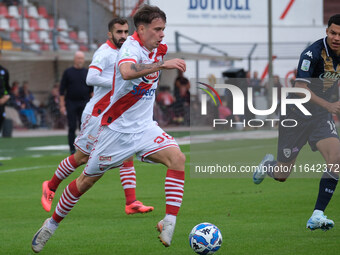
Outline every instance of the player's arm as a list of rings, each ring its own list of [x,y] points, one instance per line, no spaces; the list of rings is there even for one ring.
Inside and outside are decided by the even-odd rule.
[[[340,113],[340,101],[334,102],[332,103],[325,100],[318,96],[308,88],[307,83],[299,81],[296,81],[295,83],[295,87],[299,88],[303,88],[308,90],[310,92],[311,96],[311,97],[310,101],[322,107],[328,111],[328,112],[336,114],[336,113]],[[301,96],[304,96],[302,93]],[[299,95],[298,93],[297,95]]]
[[[90,66],[86,79],[86,84],[89,86],[95,86],[111,88],[113,80],[112,79],[108,79],[101,76],[101,71],[96,68],[91,68]]]
[[[0,98],[0,105],[4,105],[10,98],[10,96],[8,95],[4,95],[4,96]]]
[[[176,58],[177,59],[173,59],[165,61],[161,61],[150,64],[144,64],[134,63],[130,62],[122,63],[119,67],[120,72],[124,80],[129,80],[134,79],[145,76],[152,73],[165,69],[177,69],[183,72],[187,71],[186,70],[186,64],[184,60]]]

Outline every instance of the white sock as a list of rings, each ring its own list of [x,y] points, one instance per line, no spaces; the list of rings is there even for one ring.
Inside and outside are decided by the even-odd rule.
[[[168,221],[175,224],[176,222],[176,216],[170,214],[166,214],[166,216],[164,218],[165,221]]]
[[[53,234],[58,227],[59,225],[59,223],[57,223],[52,217],[47,221],[46,226],[48,228],[52,231]]]
[[[313,213],[313,215],[316,215],[323,214],[323,211],[319,210],[314,210]]]

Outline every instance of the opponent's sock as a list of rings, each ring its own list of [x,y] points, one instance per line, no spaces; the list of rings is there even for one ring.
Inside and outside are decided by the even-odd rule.
[[[318,198],[317,199],[314,210],[319,210],[324,211],[326,208],[328,204],[331,199],[337,185],[339,177],[338,175],[332,172],[330,172],[327,168],[327,172],[324,172],[320,181],[319,188]]]
[[[125,195],[126,203],[126,205],[129,205],[135,201],[136,201],[135,188],[136,190],[136,173],[134,167],[133,161],[128,161],[130,162],[124,162],[122,167],[120,167],[120,176],[121,184],[123,187]]]
[[[166,206],[166,214],[171,214],[169,215],[177,216],[179,210],[182,203],[183,194],[184,190],[184,181],[185,173],[184,171],[180,171],[168,169],[165,181]]]
[[[53,219],[58,223],[64,219],[78,201],[83,193],[79,192],[79,191],[76,184],[76,180],[74,180],[65,188],[61,197],[59,200],[55,210],[52,216]]]
[[[267,175],[272,178],[276,178],[274,176],[276,165],[277,167],[277,161],[273,160],[275,161],[269,161],[265,164],[267,171]]]
[[[75,169],[79,166],[76,162],[74,158],[74,154],[64,159],[59,165],[54,175],[48,184],[49,189],[55,192],[61,182],[66,178],[72,173],[73,173]]]

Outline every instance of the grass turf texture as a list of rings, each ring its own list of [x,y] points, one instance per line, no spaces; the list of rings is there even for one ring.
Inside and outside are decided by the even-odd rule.
[[[72,211],[65,219],[40,254],[124,254],[135,255],[153,254],[157,255],[168,254],[194,254],[188,244],[188,234],[195,225],[202,222],[211,222],[219,227],[223,236],[223,244],[217,254],[338,254],[340,233],[340,191],[336,191],[326,213],[335,223],[335,228],[327,232],[317,230],[313,232],[306,229],[306,223],[312,212],[317,194],[319,178],[291,178],[285,183],[277,183],[268,178],[259,186],[253,184],[251,178],[194,178],[190,176],[188,162],[183,205],[178,218],[172,246],[166,249],[157,239],[158,234],[155,229],[156,223],[164,217],[165,206],[164,183],[166,168],[160,165],[145,164],[135,161],[137,176],[137,198],[147,205],[153,205],[156,211],[143,215],[125,215],[124,210],[124,195],[120,184],[118,170],[111,170],[86,194],[82,198]],[[40,227],[44,220],[52,214],[44,211],[40,203],[42,181],[50,178],[61,160],[68,155],[67,152],[48,151],[38,152],[26,151],[25,147],[65,144],[65,139],[60,137],[45,137],[43,138],[24,138],[0,139],[0,157],[11,156],[13,160],[4,160],[0,170],[0,254],[33,254],[30,247],[33,235]],[[236,162],[243,162],[250,164],[260,161],[266,152],[276,152],[276,139],[257,140],[227,141],[226,156]],[[319,153],[314,153],[306,146],[298,158],[298,163],[324,163]],[[52,208],[53,210],[65,186],[79,175],[83,168],[79,168],[71,177],[62,183],[57,191]],[[189,146],[181,146],[190,163]]]

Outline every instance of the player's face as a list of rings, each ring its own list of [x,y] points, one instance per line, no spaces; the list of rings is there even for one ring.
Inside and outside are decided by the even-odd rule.
[[[337,53],[338,54],[340,54],[340,26],[333,23],[332,22],[331,26],[326,29],[327,36],[327,42],[331,49]]]
[[[128,36],[128,25],[127,23],[123,25],[116,23],[115,25],[114,23],[113,30],[110,32],[108,32],[108,36],[115,45],[119,48],[120,48],[127,38]]]
[[[163,19],[159,18],[155,18],[150,24],[146,25],[145,26],[143,30],[143,39],[145,47],[151,51],[152,50],[158,47],[162,40],[164,36],[165,23]]]

